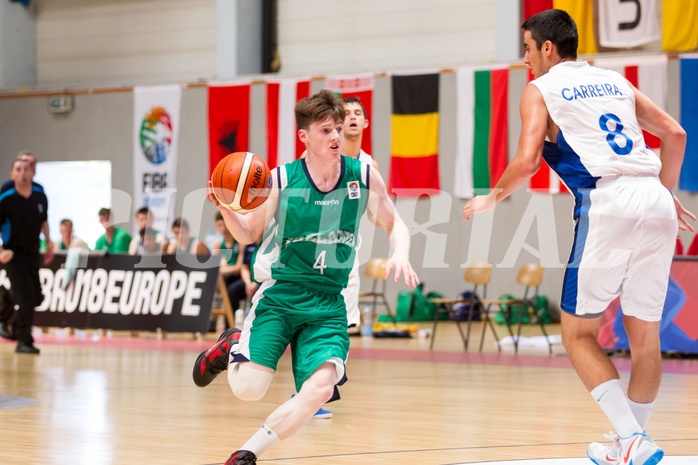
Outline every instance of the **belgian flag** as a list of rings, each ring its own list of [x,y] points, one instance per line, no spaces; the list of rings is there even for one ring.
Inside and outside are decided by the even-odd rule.
[[[435,74],[411,75],[392,75],[392,117],[391,158],[389,192],[395,195],[416,197],[440,190],[438,159],[439,143],[439,73]]]

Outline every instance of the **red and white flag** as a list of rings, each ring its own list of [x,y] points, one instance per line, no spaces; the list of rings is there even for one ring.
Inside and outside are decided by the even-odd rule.
[[[594,60],[594,66],[619,72],[630,82],[662,109],[666,110],[668,86],[668,59],[666,55],[656,55],[652,56],[643,56],[600,58]],[[646,145],[654,150],[660,148],[660,139],[650,133],[643,131]]]
[[[221,159],[233,152],[255,151],[249,145],[251,86],[250,82],[240,82],[238,83],[210,83],[208,89],[208,115],[209,137],[209,177]]]
[[[305,148],[298,138],[297,129],[295,121],[295,106],[298,101],[310,95],[310,78],[291,78],[289,79],[276,80],[267,82],[267,164],[272,168],[294,161],[302,154]]]
[[[371,130],[372,126],[370,124],[372,109],[372,97],[375,80],[375,75],[372,73],[362,73],[353,75],[330,75],[326,77],[324,87],[336,93],[343,99],[349,97],[355,97],[359,99],[364,107],[366,112],[366,119],[369,120],[369,130],[363,132],[361,148],[364,152],[372,154]]]

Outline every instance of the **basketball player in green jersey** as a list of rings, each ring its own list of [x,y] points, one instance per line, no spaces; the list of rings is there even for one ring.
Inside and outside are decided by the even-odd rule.
[[[373,169],[379,172],[379,165],[373,157],[362,149],[363,131],[369,127],[369,123],[364,105],[358,97],[347,97],[343,99],[345,113],[345,117],[340,142],[340,148],[343,155],[371,165]],[[349,282],[342,292],[346,304],[349,328],[355,328],[361,324],[361,314],[359,306],[360,279],[358,253],[353,268],[349,276]],[[331,418],[331,413],[324,409],[319,409],[314,418]],[[302,153],[301,158],[307,157],[307,150]],[[359,236],[359,245],[361,240]]]
[[[336,387],[345,381],[345,366],[349,345],[346,307],[341,291],[347,284],[357,247],[359,220],[367,208],[376,224],[387,231],[393,251],[386,265],[386,279],[392,272],[397,283],[402,278],[406,285],[414,287],[419,281],[409,261],[410,234],[389,197],[383,180],[377,171],[355,159],[341,156],[340,142],[345,112],[343,103],[330,91],[324,90],[299,102],[295,110],[299,138],[306,144],[307,157],[277,168],[272,172],[273,186],[269,199],[258,209],[243,216],[219,206],[209,187],[209,197],[222,213],[227,226],[238,241],[244,244],[260,241],[253,264],[254,278],[262,284],[255,296],[242,333],[234,329],[226,331],[215,345],[199,356],[194,368],[194,380],[198,386],[206,386],[223,370],[228,370],[228,381],[234,394],[242,400],[252,401],[261,399],[267,391],[280,358],[290,343],[292,354],[292,366],[298,394],[285,402],[268,416],[260,429],[227,460],[227,465],[248,465],[256,463],[257,457],[278,439],[285,439],[294,433],[326,402],[338,398]]]

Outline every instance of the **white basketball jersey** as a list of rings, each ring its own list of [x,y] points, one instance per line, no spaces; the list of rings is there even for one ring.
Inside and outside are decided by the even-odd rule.
[[[625,78],[616,72],[590,66],[585,62],[563,62],[552,67],[548,73],[531,82],[540,90],[552,120],[560,129],[557,140],[557,151],[548,146],[543,155],[546,161],[558,174],[571,190],[595,187],[598,179],[611,179],[626,175],[637,176],[658,176],[662,165],[657,155],[647,148],[635,112],[635,94]]]
[[[362,162],[371,165],[372,163],[372,157],[364,151],[361,149],[357,158]]]

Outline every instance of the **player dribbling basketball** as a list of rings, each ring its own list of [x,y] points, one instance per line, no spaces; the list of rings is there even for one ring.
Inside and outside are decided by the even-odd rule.
[[[299,137],[306,147],[308,157],[272,170],[273,187],[268,200],[262,207],[243,216],[220,207],[213,195],[208,195],[222,213],[227,226],[240,243],[250,243],[262,240],[253,263],[254,278],[263,283],[255,296],[242,333],[227,331],[213,347],[199,356],[194,368],[194,380],[199,385],[206,385],[223,370],[228,369],[228,381],[234,394],[241,400],[261,400],[269,387],[279,359],[289,343],[293,354],[293,370],[298,393],[272,412],[258,431],[227,460],[228,465],[247,465],[256,463],[256,458],[278,439],[285,439],[298,430],[326,402],[336,397],[336,386],[343,383],[349,345],[346,308],[340,292],[347,284],[356,251],[360,218],[366,208],[374,215],[377,224],[386,230],[394,250],[386,265],[386,278],[394,271],[395,282],[402,278],[407,286],[416,286],[418,279],[409,262],[410,235],[388,195],[383,179],[371,166],[340,155],[340,141],[345,112],[343,104],[332,92],[324,90],[313,96],[300,100],[295,111]],[[349,193],[349,185],[360,188]]]

